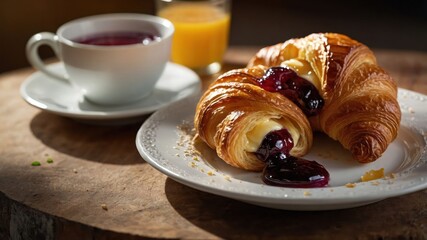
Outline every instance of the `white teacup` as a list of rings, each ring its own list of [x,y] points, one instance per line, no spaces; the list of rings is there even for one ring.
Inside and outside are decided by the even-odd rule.
[[[67,22],[58,29],[56,34],[44,32],[33,35],[29,40],[26,47],[27,58],[35,68],[56,79],[68,82],[79,89],[88,100],[100,104],[114,105],[127,103],[138,100],[150,94],[161,75],[170,56],[171,43],[174,30],[173,24],[165,19],[151,15],[119,13],[120,14],[107,14],[87,17]],[[120,45],[116,42],[108,46],[82,41],[86,38],[92,39],[101,38],[106,33],[130,35],[134,33],[146,33],[158,37],[146,44],[140,43]],[[65,75],[61,76],[49,70],[39,56],[38,49],[41,45],[49,45],[63,63],[66,71]]]

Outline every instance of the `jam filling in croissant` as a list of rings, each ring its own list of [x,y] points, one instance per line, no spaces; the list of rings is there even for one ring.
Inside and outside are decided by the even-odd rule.
[[[290,151],[293,147],[294,143],[291,135],[285,127],[278,130],[274,130],[268,133],[264,138],[255,153],[258,159],[266,163],[263,172],[263,180],[266,184],[278,186],[307,188],[312,187],[321,187],[327,185],[329,181],[329,173],[322,165],[316,162],[295,157],[290,155]],[[294,102],[298,106],[300,107],[307,116],[317,115],[322,108],[324,103],[322,98],[313,84],[303,78],[299,77],[294,71],[288,68],[280,67],[274,67],[267,70],[264,76],[258,82],[263,89],[272,92],[278,92]]]
[[[278,92],[286,97],[295,103],[304,113],[307,117],[317,115],[323,107],[324,103],[323,99],[314,85],[305,79],[300,77],[292,70],[288,68],[282,67],[273,67],[268,69],[263,78],[259,80],[260,86],[266,90],[272,92]]]

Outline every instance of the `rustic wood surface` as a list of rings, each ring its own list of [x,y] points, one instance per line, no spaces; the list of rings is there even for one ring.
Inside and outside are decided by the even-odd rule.
[[[35,70],[28,68],[0,75],[0,239],[132,239],[151,238],[196,239],[277,239],[290,238],[311,239],[342,239],[346,238],[369,239],[427,239],[427,190],[389,199],[367,206],[343,210],[311,212],[284,211],[259,207],[192,189],[168,178],[147,164],[137,152],[134,142],[136,133],[141,123],[148,116],[142,116],[139,123],[123,126],[100,126],[83,124],[70,119],[43,112],[30,106],[20,98],[19,85]],[[399,86],[427,94],[427,53],[389,51],[376,51],[380,64],[394,76]],[[242,67],[257,49],[250,47],[233,47],[226,54],[225,69]],[[213,77],[205,77],[202,83],[206,86]],[[38,167],[31,166],[32,161],[40,161],[42,165]],[[45,163],[50,156],[54,163]]]

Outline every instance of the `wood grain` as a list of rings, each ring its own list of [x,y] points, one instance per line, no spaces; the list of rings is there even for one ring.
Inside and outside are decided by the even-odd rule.
[[[284,211],[259,207],[195,190],[173,181],[150,166],[139,156],[134,143],[136,133],[141,123],[148,116],[141,116],[139,123],[123,126],[99,126],[83,124],[70,119],[43,112],[30,106],[22,100],[19,94],[19,87],[23,80],[32,73],[33,69],[24,69],[0,75],[0,207],[0,239],[133,239],[152,238],[207,239],[257,239],[261,238],[276,239],[290,238],[311,239],[341,239],[351,237],[359,239],[427,239],[427,190],[353,209],[316,212],[302,212]],[[397,81],[399,86],[427,94],[427,54],[393,51],[376,51],[380,63]],[[258,48],[242,47],[230,49],[226,57],[225,69],[242,67]],[[205,86],[216,76],[203,78]],[[38,168],[30,165],[36,160],[42,163]],[[52,165],[45,162],[49,156],[53,159]]]

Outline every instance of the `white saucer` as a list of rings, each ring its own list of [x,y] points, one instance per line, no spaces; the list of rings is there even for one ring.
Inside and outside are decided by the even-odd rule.
[[[51,78],[40,72],[37,72],[28,77],[21,86],[20,92],[22,97],[31,105],[48,112],[63,116],[85,121],[120,120],[132,118],[153,112],[158,109],[183,98],[200,93],[201,87],[201,81],[197,74],[185,67],[174,63],[167,63],[165,70],[155,87],[154,91],[149,96],[131,104],[116,106],[106,106],[98,105],[86,100],[77,89],[66,83]],[[65,71],[64,67],[62,63],[57,63],[47,66],[54,71],[60,73]]]

